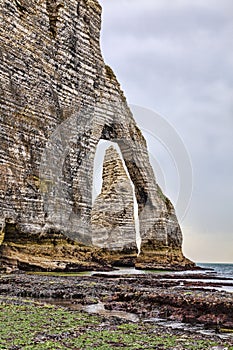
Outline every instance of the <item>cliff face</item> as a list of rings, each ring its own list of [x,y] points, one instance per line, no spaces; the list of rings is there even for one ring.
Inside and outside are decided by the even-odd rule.
[[[100,139],[111,140],[118,143],[135,188],[139,209],[140,228],[142,240],[142,249],[141,264],[153,261],[153,251],[175,247],[181,256],[181,232],[172,206],[158,189],[149,160],[145,141],[133,118],[114,74],[110,68],[104,64],[99,47],[99,40],[101,21],[101,8],[96,0],[30,0],[2,0],[0,18],[0,135],[1,139],[0,154],[0,222],[5,235],[1,250],[2,261],[16,266],[42,263],[49,268],[56,261],[67,263],[77,261],[75,248],[65,248],[64,241],[71,240],[73,245],[91,244],[92,236],[91,223],[93,162],[96,148]],[[56,253],[54,246],[58,246],[63,241],[63,254]],[[81,259],[85,264],[85,255]]]
[[[120,252],[129,251],[136,253],[137,249],[136,244],[136,237],[134,217],[134,211],[133,190],[129,179],[126,173],[119,155],[115,148],[112,146],[106,150],[103,167],[103,180],[101,193],[95,200],[92,211],[92,241],[94,246]]]

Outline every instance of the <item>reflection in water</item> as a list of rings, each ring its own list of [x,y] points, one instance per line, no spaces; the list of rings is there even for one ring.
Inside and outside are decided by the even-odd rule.
[[[44,299],[44,298],[40,301],[44,304],[48,304],[58,306],[66,307],[71,310],[78,311],[84,311],[91,314],[97,314],[103,316],[113,317],[117,317],[128,321],[135,322],[139,322],[139,317],[135,314],[122,311],[110,310],[106,310],[104,304],[100,302],[96,304],[84,305],[77,303],[76,305],[75,300],[53,299],[54,298]],[[39,300],[35,299],[33,299],[37,301]]]
[[[199,333],[205,335],[211,336],[216,335],[216,330],[214,329],[205,329],[202,324],[196,324],[196,325],[175,321],[167,321],[166,319],[156,318],[151,318],[143,321],[146,323],[155,323],[159,325],[171,328],[174,330],[181,330],[186,332]],[[223,340],[227,340],[232,339],[232,334],[230,333],[219,333],[217,337]]]
[[[89,313],[94,313],[105,316],[117,317],[123,319],[133,322],[139,322],[139,317],[135,314],[122,311],[110,310],[106,310],[104,304],[100,302],[98,304],[88,305],[85,308],[84,306],[84,311],[88,312]]]

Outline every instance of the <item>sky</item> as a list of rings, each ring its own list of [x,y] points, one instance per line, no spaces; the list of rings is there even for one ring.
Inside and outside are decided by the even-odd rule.
[[[233,262],[233,44],[233,0],[110,0],[100,0],[103,9],[102,20],[101,47],[105,62],[113,68],[134,114],[135,119],[147,140],[151,162],[155,170],[157,181],[175,205],[184,236],[183,248],[185,255],[196,262]]]

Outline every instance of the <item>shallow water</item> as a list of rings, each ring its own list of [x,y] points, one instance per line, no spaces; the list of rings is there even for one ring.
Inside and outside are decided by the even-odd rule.
[[[206,279],[180,278],[178,279],[172,279],[172,281],[177,282],[177,288],[185,288],[196,289],[200,288],[207,289],[214,289],[218,291],[224,291],[233,293],[233,279],[226,280],[216,279]],[[187,285],[183,282],[194,283],[194,285],[187,286]],[[164,281],[171,281],[171,279],[166,279],[165,277]],[[200,285],[195,285],[195,283],[197,283]],[[210,284],[212,285],[207,285]]]
[[[128,321],[135,322],[139,322],[139,317],[135,314],[122,311],[112,310],[107,310],[102,302],[97,303],[95,304],[83,305],[79,303],[75,303],[75,300],[54,299],[50,298],[52,299],[40,299],[41,304],[46,304],[65,307],[69,308],[70,310],[79,311],[84,311],[90,314],[97,314],[102,316],[113,317],[117,317]],[[34,300],[38,302],[38,299],[34,299]]]
[[[122,311],[112,310],[106,310],[104,304],[100,302],[97,304],[89,305],[85,306],[83,310],[91,314],[94,313],[105,316],[117,317],[123,319],[133,322],[139,322],[139,317],[135,314]]]
[[[116,276],[129,275],[136,275],[145,274],[145,271],[141,270],[138,270],[134,268],[118,268],[117,270],[109,271],[92,271],[90,274],[94,276],[95,274],[102,275],[112,275]]]
[[[177,282],[177,288],[181,288],[184,287],[192,289],[204,288],[205,289],[214,289],[218,291],[222,291],[229,292],[233,293],[233,278],[229,275],[220,274],[218,275],[216,271],[202,270],[191,270],[175,272],[154,270],[155,271],[147,270],[138,270],[134,268],[119,268],[118,270],[108,271],[95,271],[75,272],[71,273],[67,272],[32,272],[28,274],[32,274],[44,276],[71,277],[75,277],[102,276],[114,276],[118,277],[128,275],[133,275],[158,274],[161,276],[166,275],[162,280],[167,281],[171,281]],[[198,286],[185,286],[183,282],[197,283],[201,284]],[[170,274],[177,276],[177,278],[170,279],[167,275]],[[201,274],[206,278],[196,278],[194,277]],[[213,265],[208,264],[209,267]],[[222,279],[227,278],[229,279]]]
[[[27,274],[31,275],[48,276],[72,277],[79,276],[93,276],[97,274],[100,275],[112,275],[116,276],[129,275],[143,275],[152,273],[159,274],[165,274],[170,273],[173,271],[165,270],[138,270],[135,268],[125,268],[121,267],[123,268],[117,268],[116,270],[108,271],[93,271],[73,272],[28,272]]]
[[[178,330],[189,331],[206,335],[212,336],[217,334],[215,329],[205,329],[203,325],[199,324],[200,325],[193,325],[186,323],[175,321],[169,321],[165,319],[157,318],[152,318],[144,321],[144,322],[149,323],[156,323],[156,324],[171,328],[174,330]],[[218,337],[223,340],[232,340],[233,336],[233,334],[229,332],[230,333],[218,333]]]
[[[122,311],[112,310],[106,310],[104,304],[101,302],[94,304],[84,305],[77,303],[76,305],[75,300],[53,299],[44,299],[40,300],[42,304],[47,304],[65,307],[67,307],[71,310],[78,311],[82,311],[86,312],[90,314],[96,314],[101,316],[110,317],[116,317],[128,321],[136,323],[140,322],[140,318],[135,314]],[[170,321],[166,319],[160,318],[151,318],[142,321],[145,323],[155,323],[159,325],[172,328],[174,330],[190,331],[193,332],[211,336],[216,335],[216,329],[206,329],[203,324],[194,325],[187,323],[180,322],[176,321]],[[218,337],[224,340],[228,340],[233,339],[233,334],[229,332],[230,333],[218,333]],[[38,302],[38,298],[36,301]]]
[[[187,286],[187,288],[195,288],[214,289],[220,291],[224,291],[233,293],[233,279],[228,275],[227,277],[230,279],[221,279],[227,276],[219,275],[215,271],[203,270],[191,270],[175,272],[167,271],[163,271],[153,270],[155,271],[147,270],[138,270],[134,268],[119,268],[119,271],[101,272],[91,272],[92,277],[96,274],[101,275],[119,276],[126,275],[150,274],[169,275],[167,274],[177,275],[177,279],[172,278],[172,279],[167,278],[167,276],[164,277],[164,281],[173,281],[177,282],[177,287],[183,287],[183,282],[189,282],[200,283],[200,286]],[[208,276],[209,278],[203,278],[205,279],[197,278],[193,278],[194,276],[202,273],[205,277]],[[186,277],[187,275],[192,276],[192,278]],[[210,286],[208,286],[209,283],[213,284]],[[214,279],[211,278],[214,277]]]
[[[46,272],[42,271],[36,272],[31,271],[33,272],[26,272],[27,275],[31,275],[46,276],[64,277],[74,277],[91,276],[92,274],[92,272],[91,271],[77,272]]]

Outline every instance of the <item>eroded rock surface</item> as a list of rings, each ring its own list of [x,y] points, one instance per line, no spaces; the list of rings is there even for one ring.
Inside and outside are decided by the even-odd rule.
[[[49,241],[61,234],[64,239],[68,238],[77,243],[91,244],[92,235],[91,228],[92,193],[93,162],[96,148],[100,139],[109,140],[118,143],[135,188],[139,208],[140,228],[142,240],[142,253],[139,266],[153,265],[154,257],[163,264],[169,259],[185,265],[186,261],[181,253],[181,232],[172,206],[158,189],[149,159],[145,140],[135,122],[111,67],[106,66],[101,55],[99,41],[101,22],[101,8],[96,0],[49,0],[43,1],[13,0],[2,0],[1,4],[0,21],[0,135],[1,139],[0,154],[1,161],[0,166],[1,181],[0,188],[0,220],[5,233],[4,241],[1,247],[2,262],[16,266],[31,264],[32,256],[44,261],[49,260],[48,269],[56,258],[56,254],[52,244],[43,251],[43,242],[40,237],[49,237]],[[67,249],[65,260],[73,262],[75,255],[72,250]],[[35,241],[40,245],[40,254],[35,247]]]
[[[49,299],[49,303],[55,303],[60,301],[62,307],[66,305],[73,309],[79,305],[88,305],[94,302],[103,304],[106,310],[111,310],[132,313],[137,315],[140,319],[145,320],[152,319],[154,324],[156,318],[158,323],[160,317],[171,321],[189,322],[193,324],[204,324],[213,327],[217,332],[221,332],[221,328],[232,330],[233,326],[233,301],[231,292],[217,291],[216,289],[217,285],[209,282],[213,275],[209,276],[205,274],[192,275],[160,274],[122,275],[122,272],[117,273],[105,274],[96,273],[91,276],[69,276],[65,275],[59,277],[58,275],[49,273],[48,276],[17,274],[10,276],[0,276],[1,285],[0,288],[1,299],[5,296],[16,296],[18,301],[23,297],[41,298]],[[108,314],[107,319],[112,315]]]
[[[136,237],[134,217],[134,208],[133,191],[132,186],[124,168],[122,161],[116,149],[112,146],[106,150],[103,167],[103,180],[101,193],[95,200],[92,212],[92,223],[93,245],[100,247],[118,251],[129,250],[136,252]]]

